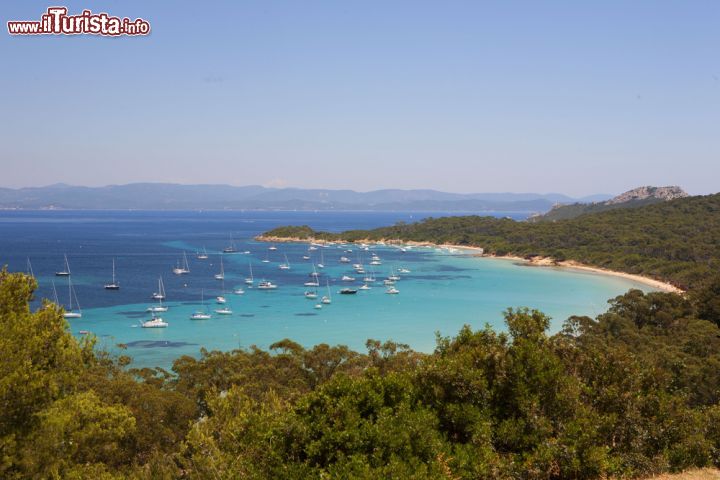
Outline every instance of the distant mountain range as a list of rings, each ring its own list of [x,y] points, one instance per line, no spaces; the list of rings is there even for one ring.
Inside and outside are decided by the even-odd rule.
[[[679,186],[656,187],[652,186],[643,186],[623,193],[608,200],[596,201],[589,203],[578,202],[571,204],[557,204],[548,212],[544,214],[531,216],[530,221],[553,221],[574,218],[584,214],[596,213],[619,208],[634,208],[661,202],[687,197],[689,195]]]
[[[546,212],[557,203],[586,202],[607,200],[611,195],[596,195],[580,198],[573,198],[562,194],[512,193],[481,193],[463,194],[426,190],[407,190],[391,189],[362,192],[347,190],[283,188],[268,188],[256,185],[246,186],[212,185],[186,185],[162,183],[134,183],[134,184],[93,187],[72,186],[63,184],[19,189],[0,188],[0,209],[132,209],[155,210],[237,210],[248,209],[271,210],[342,210],[472,212],[508,211],[534,213]]]

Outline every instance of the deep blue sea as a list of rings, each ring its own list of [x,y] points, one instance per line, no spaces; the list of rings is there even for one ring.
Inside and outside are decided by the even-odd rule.
[[[334,246],[311,251],[303,244],[277,244],[277,251],[270,251],[267,244],[255,242],[252,237],[280,225],[308,225],[316,229],[334,231],[390,225],[399,221],[410,222],[441,214],[394,212],[243,212],[201,211],[173,212],[123,211],[0,211],[0,264],[7,264],[11,271],[26,271],[28,257],[39,283],[36,306],[41,298],[53,298],[52,281],[56,286],[60,304],[68,304],[68,279],[53,274],[64,267],[63,254],[67,254],[72,274],[71,278],[82,310],[82,318],[69,320],[71,332],[90,331],[98,337],[100,345],[116,353],[118,343],[126,344],[136,366],[171,366],[173,359],[185,354],[197,356],[201,348],[228,350],[256,345],[263,348],[286,336],[308,347],[318,343],[345,344],[361,352],[368,338],[403,342],[420,351],[433,351],[436,332],[452,336],[466,323],[478,329],[486,324],[503,330],[502,312],[508,307],[526,306],[540,309],[553,317],[552,330],[557,330],[564,319],[573,314],[597,315],[606,309],[607,300],[632,288],[651,290],[647,286],[621,278],[564,269],[521,266],[510,260],[476,258],[463,251],[419,247],[403,250],[390,246],[370,246],[367,251],[354,246]],[[378,281],[401,268],[411,270],[397,282],[398,295],[388,295],[381,281],[354,295],[338,295],[340,288],[363,285],[351,265],[338,261],[343,255],[369,269],[370,256],[376,254],[383,264],[373,268]],[[161,275],[164,281],[169,310],[159,315],[170,325],[163,329],[140,329],[141,322],[152,317],[146,311]],[[333,303],[320,309],[303,295],[314,264],[319,263],[321,251],[326,268],[321,269],[319,296],[327,295],[327,281]],[[215,297],[224,293],[234,314],[203,321],[189,320],[190,313],[201,308],[201,291],[210,312],[217,308]],[[234,288],[243,287],[251,264],[256,282],[266,278],[279,286],[274,292],[245,287],[242,296],[231,293]],[[224,283],[213,277],[220,269],[220,253],[232,236],[240,253],[223,255],[226,279]],[[186,252],[191,273],[178,276],[171,271]],[[102,288],[110,280],[114,258],[120,290],[112,291]],[[199,261],[195,253],[206,248],[210,258]],[[524,214],[501,212],[495,215],[522,219]],[[278,269],[287,254],[291,270]],[[355,282],[341,282],[343,274],[358,278]]]

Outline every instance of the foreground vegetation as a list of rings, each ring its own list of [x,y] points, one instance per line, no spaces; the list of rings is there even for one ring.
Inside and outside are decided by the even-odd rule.
[[[720,270],[720,194],[700,197],[690,197],[637,208],[620,209],[585,215],[573,219],[535,223],[476,216],[435,218],[412,224],[402,224],[371,230],[354,230],[337,234],[315,231],[308,227],[283,227],[269,231],[265,235],[272,237],[353,241],[372,240],[393,240],[476,246],[483,247],[487,253],[499,255],[536,256],[551,257],[559,261],[572,260],[591,265],[634,274],[644,275],[672,283],[684,289],[700,287],[709,277]]]
[[[204,351],[200,359],[184,357],[174,362],[174,375],[159,369],[128,370],[126,357],[113,358],[94,350],[92,337],[78,341],[71,335],[58,307],[47,302],[36,312],[29,307],[36,281],[24,275],[0,272],[0,406],[0,478],[428,478],[525,478],[539,479],[629,477],[720,465],[720,329],[704,317],[715,311],[717,296],[708,290],[689,299],[673,294],[632,291],[611,301],[608,312],[596,318],[570,317],[559,334],[548,336],[549,319],[537,310],[511,309],[506,312],[507,333],[464,328],[453,338],[438,338],[435,353],[424,355],[392,342],[368,341],[368,353],[360,354],[341,346],[320,345],[308,350],[287,339],[274,344],[269,352],[254,348],[224,353]]]

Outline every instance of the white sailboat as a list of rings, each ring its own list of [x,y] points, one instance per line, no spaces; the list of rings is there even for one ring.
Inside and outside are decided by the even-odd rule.
[[[214,310],[215,313],[221,315],[231,315],[234,313],[233,312],[228,306],[217,309]]]
[[[59,301],[57,292],[56,287],[53,280],[52,282],[51,280],[53,292],[53,298],[55,305],[58,305],[59,307]]]
[[[167,312],[169,307],[162,304],[162,300],[159,300],[159,301],[158,305],[148,307],[145,311],[155,313]]]
[[[254,280],[252,268],[252,264],[250,261],[249,266],[249,268],[250,276],[245,279],[245,284],[253,286]]]
[[[286,254],[284,254],[285,262],[285,263],[279,265],[279,269],[282,270],[289,270],[291,269],[289,261]]]
[[[321,249],[320,254],[321,258],[319,263],[317,265],[318,268],[322,269],[325,267],[324,262],[324,257],[323,252]]]
[[[277,249],[278,248],[274,245],[272,245],[267,249],[271,251],[276,251]]]
[[[394,269],[391,268],[391,273],[389,277],[388,275],[388,280],[397,281],[401,280],[400,276],[396,275]]]
[[[64,318],[82,318],[82,312],[74,289],[71,280],[68,275],[69,302],[69,308],[63,313]],[[77,311],[73,311],[73,299],[75,300],[75,304],[77,307]]]
[[[186,254],[187,253],[183,252],[183,259],[182,266],[180,265],[179,260],[174,269],[173,267],[173,272],[174,274],[179,275],[189,274],[190,272],[189,266]]]
[[[400,292],[398,289],[393,286],[392,286],[386,290],[386,294],[399,294]]]
[[[312,280],[309,281],[304,283],[305,286],[318,287],[319,285],[319,281],[318,279],[319,275],[316,270],[314,264],[313,267],[313,271],[310,275],[312,279]]]
[[[104,287],[107,290],[119,290],[120,286],[118,282],[116,281],[115,270],[115,260],[113,257],[112,266],[112,282],[108,284],[105,284]]]
[[[29,257],[27,257],[27,263],[26,261],[27,269],[27,273],[30,277],[35,278],[31,263]]]
[[[230,236],[230,245],[222,250],[225,253],[237,253],[237,249],[231,233]]]
[[[373,283],[376,281],[375,274],[374,270],[371,268],[371,274],[363,278],[363,281],[366,283]]]
[[[165,299],[165,290],[162,278],[162,276],[160,276],[158,280],[158,291],[152,294],[152,298],[157,300],[161,300]]]
[[[331,294],[329,286],[329,280],[326,280],[327,290],[327,295],[322,297],[321,302],[323,304],[331,304],[332,301]]]
[[[196,259],[205,260],[209,258],[207,252],[205,248],[205,246],[203,246],[203,252],[198,254]]]
[[[224,304],[228,301],[227,300],[225,296],[225,292],[224,279],[222,281],[222,286],[221,295],[217,296],[216,299],[216,303],[220,304]]]
[[[202,310],[199,310],[193,313],[190,317],[191,320],[206,320],[212,318],[206,307],[204,301],[204,288],[201,292],[201,300]]]
[[[266,258],[260,261],[263,263],[270,263],[269,254],[269,250],[267,254],[266,253]]]
[[[71,274],[69,264],[67,257],[68,256],[64,254],[65,266],[64,270],[59,271],[55,272],[56,277],[57,276],[70,276]]]
[[[220,257],[220,273],[214,275],[214,278],[218,280],[223,280],[225,279],[224,268],[223,259],[221,255]]]

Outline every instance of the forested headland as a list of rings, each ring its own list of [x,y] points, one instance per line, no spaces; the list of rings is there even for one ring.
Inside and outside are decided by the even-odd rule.
[[[634,208],[625,208],[583,215],[576,218],[551,222],[531,222],[476,216],[431,218],[412,224],[400,223],[392,226],[368,230],[352,230],[340,233],[318,232],[307,226],[280,227],[265,233],[265,238],[291,238],[303,240],[347,241],[398,241],[482,247],[487,254],[529,257],[550,257],[558,261],[572,260],[588,265],[634,274],[642,275],[674,284],[684,290],[698,286],[720,270],[720,194],[690,197]]]

